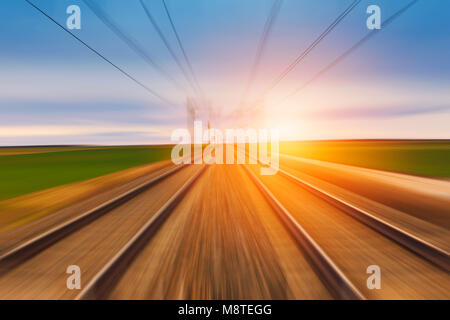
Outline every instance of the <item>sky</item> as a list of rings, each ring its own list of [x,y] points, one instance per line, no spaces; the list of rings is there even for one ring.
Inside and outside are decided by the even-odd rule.
[[[373,4],[380,6],[382,21],[411,1],[407,0],[363,0],[277,86],[263,94],[285,68],[305,50],[354,0],[284,0],[270,33],[258,67],[244,103],[242,97],[273,0],[165,0],[203,95],[201,106],[209,105],[212,111],[199,110],[200,118],[207,119],[209,114],[213,127],[228,128],[239,126],[280,129],[281,139],[438,138],[450,138],[450,0],[421,0],[359,48],[296,94],[284,99],[286,95],[302,85],[371,31],[366,27],[367,7]],[[70,31],[129,74],[155,92],[170,100],[170,104],[153,95],[103,60],[23,0],[0,0],[0,145],[101,144],[145,144],[170,142],[171,131],[187,126],[186,100],[200,96],[194,92],[150,22],[138,0],[99,0],[94,2],[163,72],[159,71],[128,46],[98,18],[83,0],[31,0],[59,23],[66,27],[67,6],[75,4],[81,8],[81,29]],[[161,0],[144,0],[184,68],[188,69]]]

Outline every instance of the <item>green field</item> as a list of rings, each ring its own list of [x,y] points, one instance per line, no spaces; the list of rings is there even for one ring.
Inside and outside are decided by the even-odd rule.
[[[171,146],[131,146],[109,147],[74,147],[65,147],[0,148],[0,201],[33,192],[66,184],[93,178],[114,172],[149,163],[170,158]],[[450,141],[381,141],[362,141],[323,141],[281,142],[279,152],[302,157],[378,169],[435,177],[450,178]],[[14,155],[10,153],[21,153]]]
[[[161,160],[170,159],[171,148],[167,146],[156,147],[135,146],[128,146],[124,147],[94,147],[76,148],[70,147],[42,148],[7,148],[15,151],[26,152],[42,152],[36,153],[13,155],[0,155],[0,201],[33,192],[57,186],[93,178],[121,170]]]
[[[358,166],[433,177],[450,178],[450,140],[432,140],[428,141],[424,140],[356,140],[354,141],[316,141],[294,142],[284,142],[280,144],[280,153],[284,153],[302,157]]]
[[[83,150],[88,149],[86,148],[93,149],[97,147],[70,146],[65,147],[63,146],[59,147],[55,146],[43,146],[41,147],[0,147],[0,156],[13,154],[14,155],[19,154],[42,153],[58,152],[63,151],[68,151]]]

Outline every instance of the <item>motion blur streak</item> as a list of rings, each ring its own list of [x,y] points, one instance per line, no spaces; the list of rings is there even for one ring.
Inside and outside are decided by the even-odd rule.
[[[447,289],[450,285],[450,278],[447,272],[433,265],[368,227],[360,223],[340,210],[308,192],[289,180],[279,176],[259,176],[280,201],[328,254],[358,288],[370,299],[449,299],[450,295]],[[381,266],[384,275],[382,290],[369,290],[366,286],[367,275],[365,271],[368,266],[374,264]],[[253,166],[253,171],[257,172],[258,166]]]
[[[330,295],[307,261],[305,257],[247,175],[239,165],[212,165],[198,181],[144,250],[130,266],[116,287],[107,298],[116,299],[126,298],[145,299],[331,299]]]
[[[79,291],[75,290],[71,291],[66,288],[66,267],[74,264],[80,266],[82,273],[82,284],[87,283],[92,276],[96,274],[103,266],[137,231],[176,191],[199,167],[191,166],[184,169],[151,188],[130,201],[106,214],[93,222],[56,243],[12,270],[0,270],[7,273],[0,275],[0,299],[73,299]]]

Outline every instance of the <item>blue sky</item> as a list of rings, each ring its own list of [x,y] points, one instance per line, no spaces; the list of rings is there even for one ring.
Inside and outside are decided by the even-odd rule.
[[[144,84],[175,102],[175,107],[165,104],[124,76],[63,31],[22,0],[1,0],[0,5],[0,145],[61,144],[124,144],[169,142],[172,130],[186,125],[185,103],[187,94],[168,81],[131,50],[95,16],[82,0],[36,0],[32,1],[64,26],[67,18],[66,8],[73,3],[81,7],[83,29],[71,31]],[[249,125],[280,128],[283,138],[311,139],[362,138],[450,138],[450,2],[443,0],[422,0],[345,60],[299,93],[280,105],[277,101],[303,83],[369,32],[366,27],[366,7],[371,4],[379,4],[383,20],[408,3],[404,0],[363,0],[311,53],[305,60],[264,98],[264,107],[256,114],[246,114]],[[272,0],[166,0],[200,85],[213,110],[225,116],[237,108],[241,97]],[[336,0],[284,0],[277,20],[274,26],[248,99],[253,102],[288,64],[308,46],[352,1]],[[184,87],[189,86],[148,20],[138,0],[97,0],[97,4],[129,35],[145,49],[154,60]],[[182,62],[182,56],[160,0],[144,0]],[[225,125],[219,116],[215,118],[217,126]]]

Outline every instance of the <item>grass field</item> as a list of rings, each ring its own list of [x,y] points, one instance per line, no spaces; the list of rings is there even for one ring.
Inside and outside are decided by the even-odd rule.
[[[33,192],[57,186],[93,178],[117,171],[161,160],[170,159],[171,148],[167,146],[159,147],[127,146],[125,147],[107,147],[99,148],[95,147],[82,149],[69,147],[57,147],[53,149],[43,148],[29,148],[34,152],[41,153],[27,153],[27,148],[8,148],[25,153],[17,155],[6,155],[0,156],[0,201]]]
[[[131,146],[109,147],[92,147],[72,146],[70,147],[60,147],[0,148],[0,201],[33,192],[62,185],[93,178],[140,165],[170,158],[171,146]],[[450,141],[398,141],[394,140],[362,141],[325,141],[281,142],[279,152],[302,157],[378,169],[435,177],[450,178]]]
[[[302,157],[358,166],[433,177],[450,178],[450,140],[444,140],[417,141],[409,140],[363,140],[357,141],[316,141],[294,142],[284,142],[280,144],[280,153],[284,153]]]

